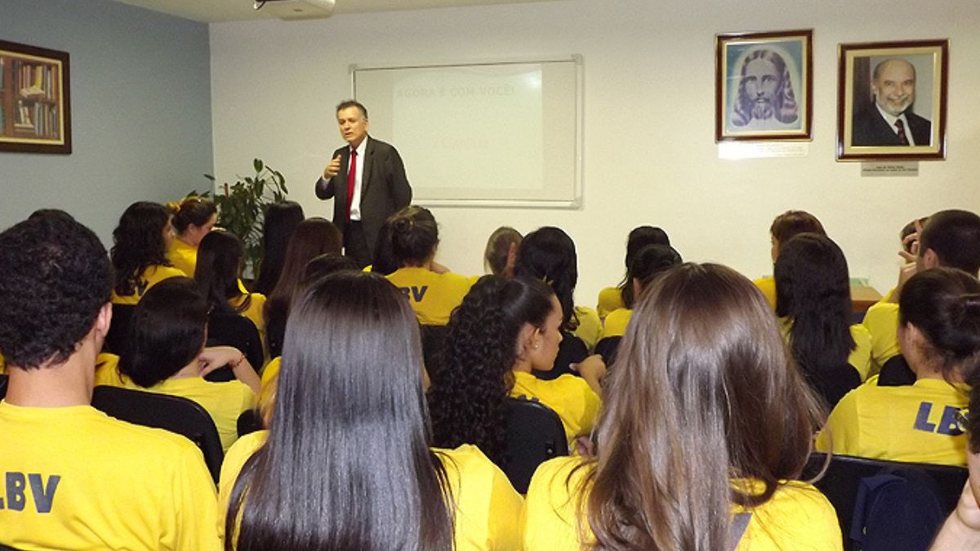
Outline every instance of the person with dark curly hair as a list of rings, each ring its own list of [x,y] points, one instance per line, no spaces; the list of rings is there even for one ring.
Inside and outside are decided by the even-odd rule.
[[[207,411],[213,420],[225,451],[238,439],[237,420],[242,413],[255,407],[260,389],[260,379],[244,354],[231,346],[206,347],[208,315],[210,307],[194,280],[186,277],[170,278],[151,288],[136,307],[129,327],[128,346],[124,347],[116,365],[111,362],[100,364],[95,383],[177,396],[195,401]],[[237,380],[214,382],[203,379],[208,373],[226,366],[230,367]]]
[[[612,311],[622,308],[631,308],[635,297],[633,290],[633,284],[629,276],[629,269],[636,254],[645,247],[651,245],[663,245],[670,246],[669,236],[663,229],[654,226],[644,225],[633,228],[628,235],[625,259],[626,274],[618,286],[604,288],[600,291],[597,302],[597,312],[602,321]]]
[[[66,216],[35,216],[0,233],[0,351],[7,360],[9,382],[5,398],[0,404],[0,467],[6,481],[0,516],[0,544],[20,549],[131,549],[142,548],[218,550],[214,486],[198,447],[182,436],[165,431],[132,425],[112,418],[91,407],[95,361],[110,326],[112,270],[104,248],[93,232]]]
[[[113,232],[114,245],[110,253],[115,279],[112,297],[113,304],[136,305],[142,296],[150,287],[170,277],[186,276],[184,272],[171,264],[166,255],[168,244],[173,237],[173,229],[171,224],[172,214],[168,208],[158,203],[142,201],[132,204],[125,210]]]
[[[441,367],[434,371],[429,395],[435,445],[451,447],[466,443],[475,444],[499,465],[503,463],[504,401],[507,396],[525,396],[538,399],[557,413],[561,419],[570,443],[590,433],[599,408],[601,391],[600,382],[605,373],[605,366],[597,355],[576,366],[581,376],[564,375],[554,380],[540,380],[532,375],[532,369],[547,370],[553,366],[562,336],[559,329],[562,319],[561,306],[552,290],[542,282],[521,277],[506,279],[499,276],[484,276],[475,285],[452,315],[448,328],[448,341]]]
[[[400,210],[386,221],[382,238],[388,240],[388,247],[378,247],[389,252],[391,261],[399,268],[386,276],[408,297],[421,325],[446,325],[452,312],[461,302],[477,278],[464,276],[450,272],[434,260],[439,242],[438,226],[431,212],[423,207],[413,205]]]
[[[206,198],[195,196],[190,196],[175,204],[172,222],[175,234],[168,244],[167,257],[171,264],[182,271],[189,277],[194,277],[199,245],[201,241],[216,225],[218,216],[217,209],[214,203]]]
[[[584,361],[597,342],[601,332],[601,323],[595,310],[587,307],[576,306],[574,302],[574,292],[578,277],[576,248],[574,242],[566,232],[556,227],[543,227],[526,235],[521,245],[515,267],[515,275],[544,281],[553,289],[562,309],[561,331],[565,337],[553,370],[536,373],[541,378],[555,378],[561,375],[574,372],[568,365]]]

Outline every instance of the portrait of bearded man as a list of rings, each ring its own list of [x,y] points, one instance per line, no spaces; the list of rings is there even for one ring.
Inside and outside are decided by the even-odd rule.
[[[747,54],[741,64],[737,96],[731,117],[731,124],[736,127],[753,130],[786,129],[799,128],[800,124],[799,108],[787,65],[780,53],[761,47]]]

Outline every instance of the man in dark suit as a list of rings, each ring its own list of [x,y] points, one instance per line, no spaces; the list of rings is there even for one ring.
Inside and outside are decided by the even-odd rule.
[[[914,113],[912,107],[915,97],[916,74],[914,66],[905,59],[892,58],[881,62],[874,67],[871,86],[876,100],[856,112],[853,119],[852,146],[931,146],[931,125],[930,121]]]
[[[373,253],[381,226],[387,218],[411,202],[412,191],[406,176],[403,162],[394,146],[368,137],[368,117],[366,108],[356,101],[348,100],[338,105],[336,112],[340,133],[348,145],[337,149],[315,185],[316,196],[321,199],[334,198],[333,223],[343,232],[345,253],[363,267],[372,262]]]

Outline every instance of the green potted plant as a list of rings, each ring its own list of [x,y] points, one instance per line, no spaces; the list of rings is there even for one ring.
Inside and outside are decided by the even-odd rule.
[[[225,182],[219,187],[215,185],[215,176],[208,174],[203,175],[212,182],[213,200],[219,211],[217,225],[235,234],[242,240],[245,251],[245,277],[249,277],[256,272],[263,253],[261,241],[264,227],[264,215],[268,205],[285,201],[288,191],[282,174],[266,165],[261,159],[255,158],[253,162],[254,176],[240,177],[232,184]],[[212,192],[208,191],[196,195],[208,197]]]

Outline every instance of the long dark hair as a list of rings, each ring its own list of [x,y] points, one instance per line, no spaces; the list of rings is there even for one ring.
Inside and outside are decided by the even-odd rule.
[[[848,268],[845,256],[837,244],[827,237],[814,233],[802,233],[794,236],[780,246],[780,251],[774,266],[774,277],[776,285],[776,314],[790,321],[789,339],[794,358],[809,380],[819,379],[821,373],[827,373],[847,364],[848,356],[856,345],[850,331],[852,309]]]
[[[322,218],[315,217],[302,221],[296,228],[289,242],[281,275],[266,303],[264,312],[266,323],[267,339],[272,356],[277,356],[281,350],[290,304],[297,293],[302,283],[307,263],[314,257],[327,253],[341,253],[342,236],[337,228],[330,222]]]
[[[267,443],[248,460],[233,488],[227,520],[225,548],[246,551],[261,549],[318,550],[322,549],[395,550],[448,550],[452,548],[452,507],[442,463],[428,448],[427,413],[421,383],[421,352],[418,325],[413,311],[399,291],[381,275],[361,272],[340,272],[319,280],[300,293],[290,313],[275,404]]]
[[[627,308],[631,308],[635,299],[630,268],[638,252],[649,245],[657,245],[670,246],[669,236],[662,228],[646,225],[636,227],[628,235],[625,259],[626,274],[618,287],[620,291],[623,301]]]
[[[267,295],[271,294],[278,280],[282,270],[287,247],[290,239],[297,226],[304,220],[305,216],[301,205],[293,201],[270,204],[265,213],[263,226],[262,247],[263,255],[260,263],[259,274],[254,285],[254,291]]]
[[[194,277],[212,310],[216,311],[241,313],[247,310],[251,301],[250,295],[244,294],[239,287],[238,279],[241,271],[244,248],[239,238],[230,232],[219,230],[215,230],[207,234],[201,241],[198,251]],[[236,307],[232,307],[228,301],[244,295],[245,299]]]
[[[808,458],[812,436],[819,422],[819,408],[792,365],[771,309],[751,282],[727,267],[711,264],[683,264],[661,275],[639,301],[618,352],[616,368],[610,372],[604,408],[597,429],[599,436],[596,463],[588,470],[587,522],[596,538],[595,549],[625,549],[711,551],[731,549],[728,532],[731,503],[757,507],[770,499],[781,481],[798,478]],[[754,479],[762,484],[762,492],[731,486],[732,478]]]
[[[518,335],[525,324],[542,327],[553,307],[551,300],[553,293],[543,282],[521,278],[507,279],[502,276],[484,276],[477,282],[452,314],[448,326],[447,348],[440,362],[441,368],[430,373],[433,377],[429,397],[435,446],[453,448],[465,443],[477,445],[488,457],[499,465],[504,463],[503,451],[505,424],[504,403],[514,383],[512,368],[516,360]]]
[[[577,255],[574,242],[561,228],[546,226],[527,234],[521,244],[515,267],[515,275],[544,281],[553,289],[563,309],[562,331],[574,331],[578,326],[578,319],[575,313],[574,292],[578,277],[577,266]]]
[[[421,266],[434,255],[439,242],[438,226],[432,213],[427,208],[413,205],[404,208],[390,217],[385,225],[388,230],[387,238],[391,244],[388,250],[394,263],[399,267],[414,266]]]
[[[622,293],[623,302],[626,308],[632,308],[636,301],[633,282],[639,282],[640,288],[645,289],[658,275],[683,262],[680,254],[670,245],[652,244],[643,247],[632,256],[632,260],[627,271],[627,281],[629,281],[629,293]]]
[[[140,275],[149,267],[155,265],[171,266],[166,256],[166,243],[163,235],[163,231],[171,217],[171,211],[159,203],[141,201],[132,204],[125,210],[113,232],[114,245],[111,249],[110,257],[114,269],[115,281],[114,291],[121,296],[135,295]]]
[[[208,306],[194,280],[186,277],[173,277],[165,280],[147,290],[135,308],[130,322],[127,343],[121,351],[118,367],[119,371],[141,387],[150,387],[167,379],[194,360],[204,346],[208,313]]]

